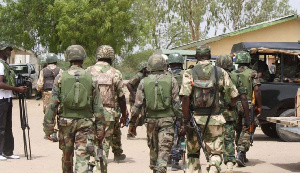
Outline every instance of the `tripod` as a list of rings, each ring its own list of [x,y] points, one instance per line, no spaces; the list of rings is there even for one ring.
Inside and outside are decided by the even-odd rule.
[[[24,150],[25,156],[28,159],[26,160],[31,160],[31,150],[30,137],[29,132],[30,128],[28,122],[27,105],[26,100],[26,96],[24,94],[20,93],[18,93],[19,102],[20,114],[20,118],[21,126],[23,133]],[[26,129],[27,127],[27,137],[26,138]],[[27,142],[27,138],[28,137],[28,140]],[[28,152],[29,150],[29,154]]]

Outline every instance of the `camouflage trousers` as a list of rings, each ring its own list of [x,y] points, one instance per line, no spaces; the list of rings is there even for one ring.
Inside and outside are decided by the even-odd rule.
[[[180,122],[178,121],[176,121],[176,124],[174,128],[174,140],[173,145],[171,151],[171,159],[177,162],[180,160],[181,160],[182,156],[181,146],[181,142],[185,142],[185,140],[184,136],[180,136],[179,134],[180,130]]]
[[[45,93],[45,90],[42,94],[43,106],[43,112],[45,116],[45,112],[47,108],[47,106],[49,103],[52,95],[52,91],[46,91]],[[58,131],[57,123],[54,128],[55,130],[55,134],[57,130]],[[54,117],[57,118],[57,117],[58,116]]]
[[[238,111],[238,115],[236,123],[236,133],[235,142],[237,147],[236,148],[237,151],[241,151],[246,152],[249,150],[250,146],[250,132],[246,130],[243,128],[244,122],[244,112],[243,108],[241,104],[237,104]],[[249,106],[251,106],[250,104]]]
[[[206,133],[203,139],[204,139],[205,146],[207,150],[209,155],[211,156],[210,161],[207,166],[207,170],[209,170],[211,166],[215,166],[218,170],[218,172],[222,171],[220,166],[222,163],[222,156],[224,144],[224,125],[208,125],[206,131]],[[187,172],[190,173],[199,173],[201,172],[200,157],[200,147],[197,138],[196,134],[195,135],[194,131],[188,133],[187,140],[187,146],[188,166],[187,164],[188,169]],[[204,129],[205,125],[201,125],[197,125],[202,129]]]
[[[63,151],[62,160],[62,167],[63,173],[73,173],[73,160],[74,150],[75,150],[76,159],[75,164],[75,170],[74,172],[79,173],[85,173],[88,169],[88,163],[91,155],[93,155],[95,149],[94,145],[93,122],[93,119],[79,119],[63,118],[59,118],[59,148]]]
[[[231,162],[236,163],[235,156],[235,142],[234,144],[235,136],[235,121],[227,121],[225,125],[224,140],[224,154],[223,152],[224,163]]]
[[[119,154],[123,153],[122,145],[121,140],[121,135],[122,137],[121,129],[120,131],[121,126],[119,121],[120,117],[117,117],[114,123],[114,127],[112,137],[111,144],[112,148],[112,152],[115,154]]]
[[[165,118],[153,119],[147,118],[145,122],[146,122],[147,134],[147,140],[148,146],[150,150],[150,169],[154,171],[160,171],[158,172],[163,173],[167,172],[167,162],[170,155],[171,148],[173,144],[174,128],[174,123],[175,119],[172,117],[167,117]]]
[[[105,173],[109,172],[107,171],[108,163],[107,164],[109,153],[110,145],[112,144],[113,134],[115,122],[113,121],[106,121],[105,136],[105,137],[102,144],[103,146],[103,152],[104,150],[103,157],[104,169],[104,173]],[[100,173],[101,171],[101,167],[99,162],[96,162],[96,171],[94,172]]]
[[[235,142],[237,147],[236,148],[237,151],[242,151],[246,153],[248,150],[249,152],[250,144],[250,132],[244,128],[243,127],[244,118],[242,116],[244,115],[239,115],[239,116],[236,123],[236,135]]]

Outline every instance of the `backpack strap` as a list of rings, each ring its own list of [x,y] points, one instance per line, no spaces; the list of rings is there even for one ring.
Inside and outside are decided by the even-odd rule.
[[[216,66],[214,66],[214,73],[216,82],[215,83],[215,91],[213,100],[212,104],[213,103],[210,109],[210,112],[208,116],[207,120],[205,124],[205,127],[204,127],[202,135],[204,136],[206,132],[207,127],[211,117],[211,114],[215,104],[216,94],[217,96],[218,84],[219,79],[218,76],[218,71]]]

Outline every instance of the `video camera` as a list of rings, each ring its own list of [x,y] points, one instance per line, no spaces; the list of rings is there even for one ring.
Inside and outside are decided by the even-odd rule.
[[[29,78],[26,76],[21,75],[23,74],[15,74],[15,83],[17,87],[20,86],[27,86],[28,81],[29,83]]]

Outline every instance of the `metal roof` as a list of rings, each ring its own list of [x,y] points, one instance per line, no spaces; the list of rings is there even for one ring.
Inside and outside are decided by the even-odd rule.
[[[293,15],[284,16],[284,17],[277,18],[267,21],[251,25],[247,26],[248,27],[241,28],[235,31],[229,32],[222,34],[218,35],[214,37],[209,38],[191,42],[189,43],[178,46],[172,48],[172,50],[181,49],[187,49],[201,45],[206,44],[220,40],[223,38],[237,35],[252,31],[264,28],[270,26],[285,22],[290,20],[299,18],[299,16],[295,14],[291,14]]]

